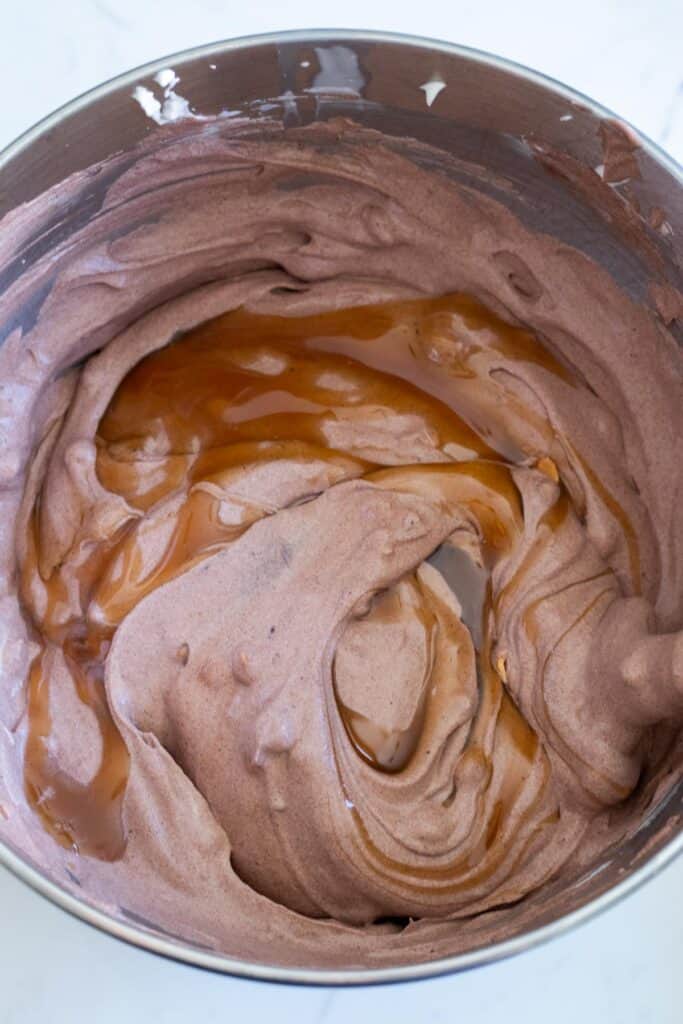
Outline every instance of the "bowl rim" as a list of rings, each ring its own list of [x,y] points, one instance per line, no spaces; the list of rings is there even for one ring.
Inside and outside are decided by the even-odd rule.
[[[175,63],[246,49],[252,46],[297,42],[326,43],[346,39],[356,42],[388,43],[427,49],[462,58],[522,77],[565,98],[569,102],[579,104],[600,118],[615,119],[630,129],[639,147],[645,151],[683,185],[683,165],[641,130],[608,107],[550,75],[513,60],[482,49],[425,36],[399,32],[331,27],[327,28],[298,29],[252,34],[219,40],[171,53],[129,69],[75,96],[42,118],[0,149],[0,171],[26,149],[68,117],[93,104],[116,89],[136,84]]]
[[[631,874],[580,907],[551,922],[514,937],[469,951],[425,962],[378,968],[305,968],[253,962],[199,948],[128,923],[84,901],[44,875],[0,839],[0,864],[50,902],[94,928],[136,947],[185,964],[233,976],[255,980],[295,984],[349,986],[413,981],[458,972],[516,955],[566,933],[612,907],[657,875],[683,851],[683,830],[648,858]],[[446,41],[397,32],[341,28],[317,28],[254,34],[218,41],[179,51],[132,68],[78,95],[37,122],[0,151],[0,171],[42,137],[68,117],[92,105],[115,90],[134,85],[165,68],[182,62],[228,54],[251,47],[287,43],[373,42],[416,47],[461,58],[521,77],[586,108],[598,118],[615,118],[630,129],[638,144],[683,187],[683,166],[644,133],[606,107],[551,76],[486,51]]]

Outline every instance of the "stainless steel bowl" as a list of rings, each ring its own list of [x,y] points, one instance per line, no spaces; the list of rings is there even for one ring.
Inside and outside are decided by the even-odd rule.
[[[273,112],[303,122],[343,114],[390,134],[415,137],[455,154],[466,181],[468,164],[484,165],[492,171],[490,191],[496,193],[496,175],[515,186],[503,196],[526,222],[580,248],[608,268],[632,294],[647,302],[648,253],[655,253],[660,275],[676,280],[683,257],[683,173],[672,159],[632,128],[639,150],[640,180],[632,183],[631,199],[644,211],[661,210],[667,225],[664,235],[642,227],[649,245],[638,252],[619,228],[619,218],[606,219],[560,170],[533,156],[540,146],[592,168],[603,162],[599,125],[613,114],[559,83],[500,58],[447,43],[383,33],[324,30],[273,34],[217,43],[164,58],[103,84],[47,117],[0,154],[0,217],[54,185],[73,172],[130,150],[157,129],[132,94],[139,85],[161,98],[155,75],[170,66],[180,80],[176,90],[196,112],[207,115],[236,110],[257,118]],[[566,913],[567,885],[549,889],[539,912],[506,941],[427,963],[379,969],[317,970],[240,961],[112,916],[78,898],[51,881],[13,849],[0,843],[0,862],[35,889],[82,920],[135,945],[198,966],[252,978],[314,984],[351,984],[419,979],[486,963],[520,952],[564,932],[617,902],[657,873],[683,849],[683,783],[650,813],[636,834],[589,873],[571,883],[572,909]],[[98,210],[100,196],[85,184],[11,249],[0,234],[0,291],[14,283],[35,260],[55,251]],[[444,84],[434,100],[428,82]],[[509,199],[516,188],[520,202]],[[0,324],[0,339],[8,326]]]

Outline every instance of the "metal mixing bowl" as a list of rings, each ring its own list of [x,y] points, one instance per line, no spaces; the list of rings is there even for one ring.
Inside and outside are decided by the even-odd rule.
[[[446,43],[388,34],[331,30],[274,34],[213,44],[159,60],[103,84],[44,119],[0,154],[0,216],[38,195],[73,172],[128,151],[158,129],[131,95],[137,85],[162,96],[154,75],[171,66],[178,77],[177,93],[189,101],[191,110],[207,115],[239,110],[256,118],[272,113],[301,122],[342,114],[393,135],[417,137],[457,156],[456,175],[467,182],[469,165],[483,165],[491,171],[489,191],[498,195],[500,180],[507,182],[502,197],[525,222],[583,250],[608,269],[632,295],[647,303],[648,260],[630,244],[616,219],[603,216],[566,177],[534,157],[535,147],[549,148],[594,169],[603,161],[599,128],[603,119],[615,116],[588,99],[539,74],[493,56]],[[474,966],[517,953],[564,932],[617,902],[657,873],[683,849],[683,783],[650,813],[636,834],[571,886],[571,911],[566,913],[567,882],[548,890],[539,913],[508,940],[436,961],[381,969],[315,970],[241,961],[112,916],[78,898],[47,878],[18,852],[0,843],[0,862],[42,894],[87,923],[148,950],[203,967],[254,978],[305,983],[346,984],[417,979]],[[635,130],[641,179],[630,183],[630,200],[644,213],[655,210],[654,229],[643,228],[661,275],[676,280],[683,257],[683,173],[673,160]],[[0,231],[0,294],[39,258],[63,249],[71,234],[97,214],[103,192],[93,191],[86,180],[68,202],[57,206],[9,251]],[[434,99],[432,82],[445,84]],[[10,327],[0,324],[0,340]]]

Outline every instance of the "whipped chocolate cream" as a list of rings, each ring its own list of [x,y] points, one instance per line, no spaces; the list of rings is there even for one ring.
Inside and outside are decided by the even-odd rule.
[[[683,717],[681,446],[681,359],[665,323],[631,299],[587,256],[528,230],[499,203],[419,165],[416,148],[340,121],[302,129],[209,123],[133,160],[90,172],[103,189],[101,210],[50,264],[40,262],[1,299],[3,321],[22,320],[0,349],[0,470],[3,651],[0,663],[0,835],[63,885],[110,911],[229,954],[287,964],[378,965],[433,958],[509,935],[553,880],[571,880],[637,828],[645,809],[675,776]],[[48,197],[4,221],[17,238]],[[41,295],[27,317],[26,294]]]

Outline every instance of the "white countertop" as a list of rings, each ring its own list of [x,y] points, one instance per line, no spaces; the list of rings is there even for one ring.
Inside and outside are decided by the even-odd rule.
[[[683,914],[683,857],[629,899],[573,933],[518,958],[461,975],[407,985],[345,991],[275,986],[212,975],[142,953],[91,929],[49,904],[0,868],[0,1024],[90,1024],[242,1020],[329,1024],[386,1020],[393,1024],[503,1020],[512,1024],[679,1024],[683,1018]],[[14,0],[4,9],[0,37],[0,147],[55,107],[111,76],[162,55],[213,40],[258,32],[329,25],[393,30],[452,40],[501,54],[559,78],[612,108],[683,161],[683,4],[678,0],[579,0],[562,6],[535,0],[450,0],[423,5],[347,0],[336,9],[303,0],[233,4],[226,0]]]

